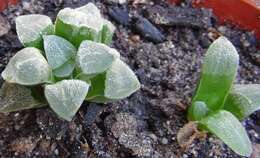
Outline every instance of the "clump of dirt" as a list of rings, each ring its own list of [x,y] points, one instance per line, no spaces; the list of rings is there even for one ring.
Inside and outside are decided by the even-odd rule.
[[[102,158],[131,157],[228,157],[239,157],[219,140],[211,136],[204,139],[197,139],[185,149],[181,148],[177,142],[177,132],[187,123],[186,116],[186,109],[190,104],[191,98],[199,78],[201,64],[205,53],[211,42],[219,36],[224,35],[231,40],[238,50],[240,57],[240,66],[236,83],[260,83],[259,52],[256,46],[260,44],[251,33],[241,30],[233,26],[225,25],[221,26],[216,23],[217,19],[207,10],[195,9],[191,7],[189,0],[184,1],[180,6],[170,7],[167,3],[156,0],[152,1],[147,0],[140,4],[135,0],[134,6],[131,1],[122,4],[112,3],[98,0],[93,2],[102,10],[103,15],[112,21],[116,25],[117,29],[112,46],[120,51],[123,59],[136,73],[142,84],[141,90],[126,99],[106,105],[90,103],[84,103],[78,113],[71,122],[62,121],[48,108],[43,108],[12,113],[8,115],[0,114],[0,157],[98,157]],[[8,61],[22,46],[19,42],[15,32],[14,20],[17,15],[36,13],[48,15],[53,19],[61,8],[68,7],[74,8],[85,4],[91,0],[37,0],[23,0],[16,6],[4,11],[1,16],[5,17],[11,25],[11,30],[6,34],[0,37],[0,67],[2,71]],[[260,143],[259,130],[260,132],[259,112],[257,112],[243,122],[252,141],[256,144]],[[166,10],[162,16],[153,16],[157,9]],[[162,19],[155,19],[163,17],[169,21],[166,25]],[[181,18],[173,17],[181,12]],[[122,15],[129,19],[120,18]]]

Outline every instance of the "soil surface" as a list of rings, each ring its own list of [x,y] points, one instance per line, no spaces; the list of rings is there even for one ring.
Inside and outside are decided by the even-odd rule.
[[[236,47],[240,56],[240,66],[236,83],[260,83],[260,51],[256,49],[259,43],[251,33],[239,29],[234,26],[216,24],[217,20],[209,10],[191,8],[191,0],[186,0],[179,6],[170,6],[166,3],[159,0],[150,1],[146,0],[134,0],[124,3],[124,0],[110,0],[102,1],[98,0],[93,2],[101,9],[104,16],[112,21],[117,28],[112,46],[118,50],[123,58],[135,72],[139,78],[142,85],[141,89],[126,99],[106,105],[91,103],[84,103],[77,114],[71,122],[62,121],[48,108],[28,110],[6,114],[0,114],[0,157],[73,157],[82,158],[86,157],[95,158],[135,158],[139,157],[158,158],[176,158],[181,157],[185,158],[194,157],[203,158],[207,157],[234,158],[239,157],[218,139],[210,135],[205,138],[195,139],[193,143],[185,149],[180,147],[176,140],[177,132],[187,123],[186,110],[190,104],[191,98],[199,78],[202,60],[210,43],[220,35],[225,35]],[[15,30],[14,20],[17,15],[36,13],[48,15],[54,20],[59,10],[65,7],[74,8],[86,4],[90,0],[23,0],[17,6],[9,8],[0,14],[11,27],[0,36],[0,70],[2,71],[10,58],[23,47],[18,40]],[[260,112],[256,112],[243,122],[254,145],[254,156],[258,158],[260,147]],[[0,28],[6,25],[0,24]]]

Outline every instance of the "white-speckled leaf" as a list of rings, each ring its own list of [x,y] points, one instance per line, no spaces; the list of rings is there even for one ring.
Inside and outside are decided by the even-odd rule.
[[[28,15],[18,16],[16,19],[16,28],[19,40],[20,40],[23,45],[29,47],[29,46],[39,48],[43,47],[42,46],[42,35],[50,34],[53,33],[53,25],[51,20],[48,16],[35,14],[30,14],[32,15]]]
[[[49,78],[51,73],[51,69],[43,55],[41,54],[40,50],[37,49],[32,47],[28,47],[16,53],[14,57],[11,58],[8,64],[2,74],[3,79],[11,83],[17,83],[23,85],[33,85],[40,84],[46,82]]]
[[[73,26],[77,26],[79,27],[86,26],[84,27],[90,28],[98,32],[102,29],[103,23],[103,22],[102,18],[98,17],[95,17],[91,14],[87,14],[81,11],[78,11],[74,9],[68,8],[64,8],[66,9],[63,9],[58,13],[57,18],[63,22],[63,23],[68,24]]]
[[[81,7],[74,9],[77,11],[79,11],[86,14],[89,14],[96,18],[101,18],[101,14],[99,9],[92,3],[89,3]]]
[[[75,67],[75,62],[74,60],[70,60],[64,64],[60,67],[56,69],[53,70],[53,74],[57,77],[67,77],[71,75],[72,74]]]
[[[239,56],[236,49],[228,39],[224,37],[220,37],[212,43],[209,48],[206,54],[202,68],[202,72],[201,77],[196,93],[193,98],[192,103],[192,107],[196,101],[200,101],[205,102],[209,109],[214,111],[223,108],[225,100],[233,84],[234,79],[235,79],[239,63]],[[194,120],[192,113],[189,113],[189,119]]]
[[[115,60],[112,65],[107,71],[106,76],[105,87],[105,91],[104,93],[106,98],[113,99],[121,99],[127,97],[140,88],[140,84],[139,81],[134,73],[124,62],[119,59]]]
[[[47,103],[41,100],[36,99],[33,95],[32,89],[26,87],[21,85],[15,84],[13,84],[5,82],[2,86],[0,92],[0,112],[6,113],[11,112],[17,111],[34,108],[37,108],[48,105],[47,104]]]
[[[207,117],[200,121],[201,124],[207,128],[207,129],[218,137],[233,150],[233,151],[242,156],[250,156],[252,151],[251,143],[247,135],[246,131],[242,125],[239,121],[233,114],[229,112],[224,110],[221,110]]]
[[[81,69],[84,74],[89,75],[94,74],[101,73],[107,70],[112,64],[115,60],[119,58],[120,55],[119,54],[116,50],[107,46],[103,44],[90,41],[83,41],[79,48],[76,60],[78,65]]]
[[[52,68],[52,69],[56,69],[60,67],[70,60],[75,57],[77,49],[76,51],[76,49],[71,43],[64,39],[55,35],[44,36],[44,46],[45,52],[48,62]]]
[[[78,110],[86,97],[88,92],[89,86],[86,82],[78,80],[63,80],[61,81],[56,83],[52,85],[47,85],[45,88],[45,95],[50,106],[59,116],[60,117],[68,121],[72,121],[71,120]]]
[[[237,117],[240,119],[243,119],[251,114],[256,111],[260,109],[260,84],[250,84],[244,85],[236,84],[232,89],[227,98],[225,104],[224,109],[231,112],[232,113]]]

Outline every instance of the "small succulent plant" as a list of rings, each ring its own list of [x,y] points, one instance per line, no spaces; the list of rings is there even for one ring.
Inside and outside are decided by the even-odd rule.
[[[137,78],[131,69],[121,60],[118,51],[106,45],[111,42],[115,27],[108,21],[102,17],[97,7],[92,2],[82,7],[74,9],[68,8],[62,9],[58,14],[54,25],[49,17],[42,15],[24,15],[16,18],[16,27],[18,36],[22,44],[26,47],[14,55],[10,60],[2,74],[3,79],[6,81],[2,86],[0,98],[0,112],[8,112],[39,107],[49,105],[58,116],[66,120],[70,121],[73,117],[80,107],[84,100],[101,103],[104,103],[121,99],[127,97],[140,88],[140,84]]]
[[[200,81],[188,112],[188,120],[197,122],[201,130],[208,131],[216,135],[236,153],[243,156],[250,156],[252,150],[251,143],[244,128],[239,121],[248,116],[255,111],[260,109],[260,84],[249,84],[245,85],[239,84],[233,84],[236,76],[239,63],[239,56],[234,46],[225,37],[221,37],[212,43],[207,52],[204,61],[202,68],[202,72]]]

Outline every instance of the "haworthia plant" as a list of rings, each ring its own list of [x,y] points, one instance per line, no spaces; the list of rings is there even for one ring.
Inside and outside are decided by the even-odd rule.
[[[79,47],[82,41],[87,40],[88,40],[105,43],[105,44],[109,44],[111,42],[113,33],[115,29],[115,28],[112,23],[108,21],[105,19],[103,19],[98,8],[94,5],[90,3],[87,5],[76,9],[66,8],[62,10],[58,13],[57,18],[55,24],[55,30],[57,35],[62,37],[66,39],[76,46],[77,47]]]
[[[26,109],[41,107],[48,104],[60,118],[70,121],[79,109],[84,100],[105,103],[127,97],[140,88],[140,83],[132,70],[120,59],[120,55],[118,51],[104,44],[111,42],[115,28],[112,23],[102,18],[99,10],[94,4],[90,3],[82,7],[74,9],[66,8],[60,11],[56,20],[55,27],[49,17],[42,15],[24,15],[16,19],[16,26],[19,39],[24,44],[25,48],[15,54],[10,60],[2,74],[3,79],[6,81],[2,87],[0,95],[0,112],[11,112]]]
[[[255,111],[260,109],[260,84],[239,85],[241,84],[233,85],[238,68],[239,58],[238,54],[232,43],[228,41],[225,37],[221,37],[213,42],[209,48],[206,54],[202,68],[201,78],[195,94],[192,101],[192,104],[188,112],[188,120],[195,121],[200,125],[201,130],[206,130],[214,134],[221,139],[236,153],[242,156],[250,156],[252,150],[251,143],[247,135],[245,130],[239,121],[250,115]]]

